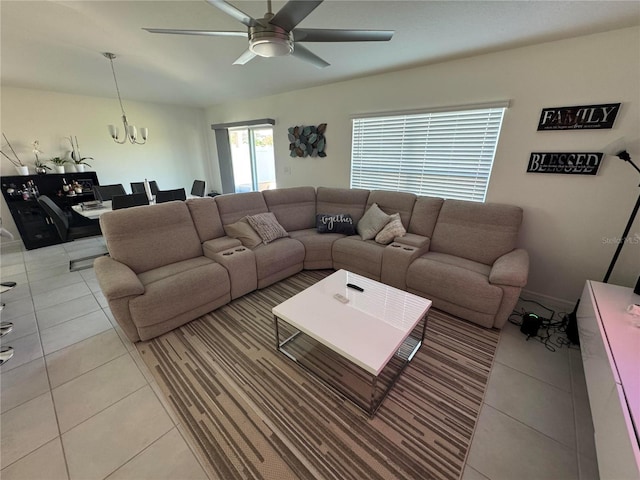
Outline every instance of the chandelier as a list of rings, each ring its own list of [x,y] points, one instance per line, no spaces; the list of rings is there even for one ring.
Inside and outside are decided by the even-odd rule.
[[[143,141],[138,141],[138,135],[136,127],[133,125],[129,125],[123,106],[120,94],[114,67],[113,59],[117,58],[115,54],[108,52],[104,52],[103,55],[110,60],[113,75],[119,102],[122,114],[122,120],[124,128],[124,137],[120,141],[118,128],[114,125],[108,125],[108,128],[110,135],[115,142],[123,145],[128,139],[130,143],[140,145],[145,144],[148,136],[148,129],[144,127],[140,128],[140,135]]]

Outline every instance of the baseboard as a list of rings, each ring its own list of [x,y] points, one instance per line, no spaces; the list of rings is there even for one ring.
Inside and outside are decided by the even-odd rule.
[[[577,298],[574,302],[567,300],[535,292],[526,289],[521,292],[520,298],[523,299],[535,301],[542,304],[546,307],[550,308],[558,313],[563,312],[568,313],[573,311]]]

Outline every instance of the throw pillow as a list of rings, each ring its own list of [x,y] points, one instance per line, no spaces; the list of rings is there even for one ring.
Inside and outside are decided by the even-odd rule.
[[[253,248],[262,243],[262,239],[247,221],[247,217],[243,217],[242,219],[235,223],[224,226],[225,233],[230,237],[240,240],[243,245],[248,248]]]
[[[288,237],[289,235],[284,228],[280,225],[275,216],[272,212],[268,212],[246,217],[249,223],[261,238],[264,243],[267,244],[279,238]]]
[[[377,234],[389,221],[391,217],[383,212],[378,206],[377,203],[373,203],[360,220],[357,225],[357,231],[363,240],[373,239]]]
[[[249,223],[246,216],[234,223],[224,226],[224,230],[227,235],[232,238],[236,238],[241,241],[244,246],[248,248],[252,248],[256,247],[262,243],[262,239]]]
[[[406,231],[402,223],[399,212],[391,215],[391,219],[376,236],[375,239],[376,242],[382,244],[388,244],[392,242],[396,237],[401,237],[405,235]]]
[[[338,233],[346,235],[355,235],[356,232],[352,217],[348,214],[337,214],[333,215],[327,214],[316,214],[316,227],[318,233]]]

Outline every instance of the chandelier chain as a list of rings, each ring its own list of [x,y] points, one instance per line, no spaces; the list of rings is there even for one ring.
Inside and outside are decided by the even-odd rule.
[[[120,93],[118,84],[113,63],[113,58],[109,57],[110,62],[113,75],[117,93],[118,98],[121,109],[123,116],[125,116],[125,112],[123,106]]]

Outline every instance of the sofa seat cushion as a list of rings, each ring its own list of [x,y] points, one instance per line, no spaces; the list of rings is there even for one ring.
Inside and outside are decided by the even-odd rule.
[[[500,305],[503,293],[501,288],[490,284],[488,280],[490,267],[480,263],[454,256],[435,252],[430,252],[412,262],[407,271],[406,283],[408,289],[420,292],[428,298],[433,297],[454,304],[463,306],[468,309],[490,315],[495,315]],[[435,308],[440,307],[434,303]]]
[[[145,288],[144,294],[131,299],[129,306],[134,323],[139,327],[149,326],[167,321],[199,306],[207,304],[226,296],[230,298],[230,283],[226,269],[212,260],[202,256],[196,258],[171,264],[144,273],[138,276]]]
[[[333,244],[332,254],[334,265],[334,269],[344,269],[373,279],[379,281],[381,276],[382,260],[383,255],[386,245],[381,245],[372,240],[363,241],[359,235],[337,239]]]
[[[294,232],[290,232],[290,236],[301,242],[304,246],[305,250],[304,264],[304,268],[308,269],[333,268],[332,251],[333,242],[346,236],[336,233],[319,233],[314,229],[306,229]]]
[[[289,238],[282,238],[265,245],[262,244],[253,249],[256,261],[256,265],[258,280],[268,278],[282,271],[291,269],[295,267],[297,272],[302,270],[305,252],[304,246],[300,241]]]

